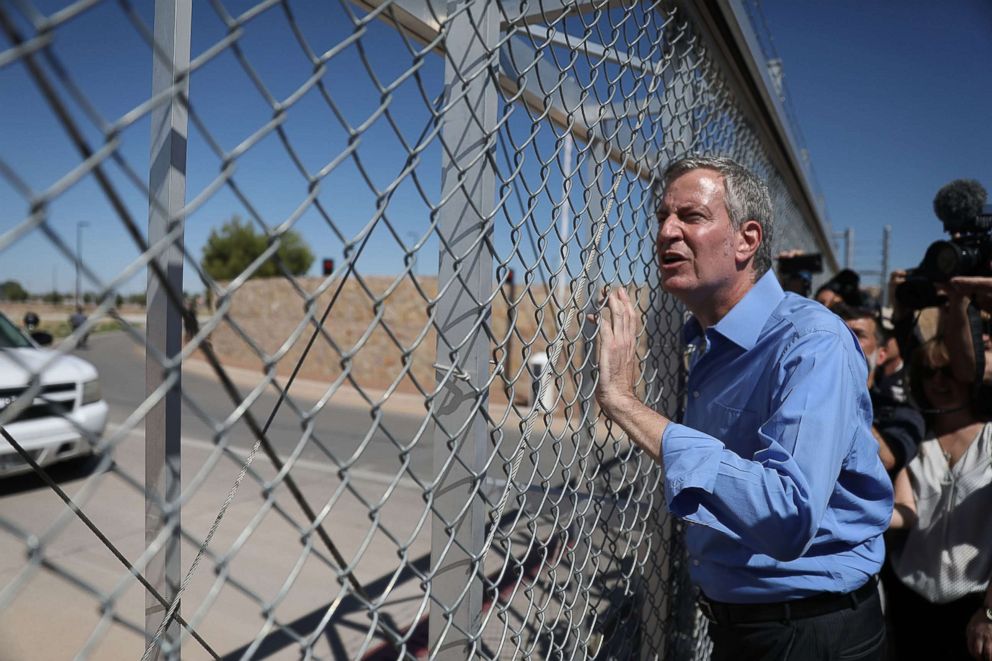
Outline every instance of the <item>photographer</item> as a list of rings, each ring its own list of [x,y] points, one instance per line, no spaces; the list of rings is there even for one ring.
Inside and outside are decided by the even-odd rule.
[[[986,418],[992,416],[992,369],[987,340],[983,339],[981,311],[992,312],[992,208],[986,206],[987,194],[981,184],[972,180],[956,180],[940,188],[934,200],[934,211],[952,238],[931,244],[919,267],[905,274],[893,273],[895,300],[893,316],[902,353],[907,356],[919,342],[919,331],[911,315],[912,311],[939,306],[941,310],[940,329],[950,351],[951,365],[956,378],[972,385],[972,399],[984,408],[979,413]]]
[[[781,252],[777,255],[779,281],[784,291],[795,293],[805,298],[810,297],[813,275],[823,272],[822,255],[818,253],[806,253],[801,250],[794,249]]]
[[[948,298],[943,314],[946,341],[951,352],[951,364],[957,378],[966,382],[978,381],[982,384],[992,383],[992,356],[989,351],[988,332],[983,329],[976,331],[973,325],[981,322],[981,311],[988,312],[992,311],[992,277],[958,277],[937,289]],[[984,366],[979,380],[979,368],[977,360],[984,353]],[[981,346],[976,346],[976,339],[980,333],[982,336]],[[969,306],[974,307],[978,312],[969,313]]]
[[[867,383],[873,409],[872,433],[879,445],[879,456],[891,478],[914,457],[924,434],[924,422],[922,416],[915,406],[904,398],[900,399],[891,388],[882,389],[877,382],[883,366],[888,360],[885,337],[875,312],[864,308],[855,308],[840,302],[831,309],[840,317],[856,336],[868,363],[868,376]]]
[[[831,309],[836,305],[840,303],[855,307],[862,307],[863,300],[860,288],[860,276],[854,271],[850,269],[843,269],[836,274],[826,283],[818,289],[814,297],[818,302]]]

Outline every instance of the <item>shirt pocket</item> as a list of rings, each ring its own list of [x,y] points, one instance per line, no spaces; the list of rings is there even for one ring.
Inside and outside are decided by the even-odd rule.
[[[715,431],[709,433],[724,443],[725,446],[743,458],[751,459],[755,453],[763,449],[766,445],[760,441],[758,432],[761,422],[759,414],[744,408],[735,407],[720,401],[715,401],[704,411],[707,418],[707,424],[712,426]]]

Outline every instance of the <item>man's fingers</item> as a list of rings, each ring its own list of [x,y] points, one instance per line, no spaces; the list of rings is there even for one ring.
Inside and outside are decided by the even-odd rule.
[[[614,337],[622,339],[626,337],[626,316],[624,306],[620,296],[620,290],[616,290],[609,295],[608,304],[611,316],[612,330]]]
[[[599,333],[601,341],[611,341],[614,335],[612,325],[612,312],[608,306],[602,309],[599,316]]]
[[[625,341],[628,345],[632,343],[635,332],[635,327],[636,323],[635,319],[634,310],[629,295],[626,289],[621,289],[621,301],[624,309],[625,331]]]
[[[595,307],[600,314],[607,308],[610,290],[608,285],[603,286],[595,300]]]
[[[634,344],[638,325],[638,313],[630,294],[624,289],[622,291],[627,323],[627,331],[629,334],[629,343]]]
[[[629,331],[634,334],[636,327],[637,315],[635,306],[629,294],[626,290],[623,290],[623,297],[626,307]]]

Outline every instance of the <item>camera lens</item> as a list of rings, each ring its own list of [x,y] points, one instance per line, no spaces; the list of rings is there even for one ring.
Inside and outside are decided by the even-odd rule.
[[[963,272],[965,255],[959,246],[949,241],[937,241],[931,245],[927,251],[922,266],[925,274],[935,281],[943,282]]]
[[[918,271],[913,271],[908,275],[906,280],[896,288],[895,295],[900,304],[909,309],[916,310],[940,304],[937,293],[932,280]]]

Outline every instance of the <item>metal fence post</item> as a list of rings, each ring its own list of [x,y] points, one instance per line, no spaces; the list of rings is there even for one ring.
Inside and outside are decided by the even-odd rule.
[[[152,393],[173,375],[177,379],[166,395],[145,417],[145,542],[147,546],[161,534],[163,528],[172,526],[167,542],[147,566],[147,577],[161,595],[170,600],[177,594],[181,578],[179,509],[163,511],[161,503],[176,503],[181,490],[180,434],[181,426],[180,367],[174,365],[172,375],[164,372],[159,360],[150,352],[146,352],[146,394]],[[151,115],[151,151],[149,185],[150,195],[148,241],[153,245],[184,222],[178,215],[185,202],[187,111],[177,91],[170,101],[155,108]],[[188,69],[190,58],[191,0],[156,0],[155,7],[152,95],[167,91],[176,81],[176,77]],[[170,360],[182,350],[182,312],[167,298],[165,285],[149,270],[147,289],[146,333],[148,345]],[[182,233],[154,259],[167,275],[168,287],[181,296],[183,281]],[[145,634],[150,640],[160,624],[166,609],[149,593],[145,593]],[[172,645],[178,640],[179,626],[174,621],[162,636]],[[169,657],[180,657],[178,648]],[[158,652],[153,658],[163,658]]]
[[[643,577],[646,597],[641,606],[642,643],[640,659],[674,658],[691,658],[692,626],[695,607],[686,571],[679,524],[668,516],[660,488],[653,503],[650,520],[658,525],[657,538],[660,542],[668,540],[668,556],[665,563],[649,563]],[[657,263],[648,269],[649,304],[645,319],[648,342],[646,370],[654,375],[648,403],[653,409],[676,421],[681,420],[682,397],[684,389],[685,369],[680,335],[684,311],[683,306],[663,292]],[[664,72],[664,87],[661,118],[666,154],[676,159],[691,151],[696,138],[692,110],[696,99],[693,70],[688,47],[676,43],[671,63]],[[661,172],[657,172],[658,180],[652,192],[652,211],[658,209],[662,192]],[[660,604],[654,595],[664,595]],[[655,232],[661,229],[653,222]],[[660,630],[667,634],[658,636]]]
[[[439,212],[438,234],[440,239],[439,286],[445,289],[437,301],[437,343],[438,379],[447,378],[437,397],[434,445],[435,486],[433,496],[431,555],[433,574],[430,586],[432,602],[429,620],[430,648],[434,659],[467,659],[479,634],[483,597],[482,568],[476,565],[484,544],[487,508],[477,492],[489,452],[489,433],[482,411],[487,407],[490,345],[485,329],[491,309],[493,255],[486,234],[495,209],[496,175],[490,153],[495,137],[498,107],[497,79],[499,23],[496,3],[482,0],[461,6],[447,26],[444,40],[446,109],[443,129],[442,198],[445,202]],[[458,379],[449,367],[461,371]]]
[[[695,611],[690,595],[680,594],[677,602],[670,589],[673,582],[684,585],[681,569],[682,548],[677,536],[675,523],[668,513],[661,486],[653,494],[649,524],[657,529],[650,531],[654,541],[651,556],[645,563],[641,579],[644,592],[640,618],[642,630],[640,656],[642,660],[666,658],[665,643],[676,637],[689,637],[680,627],[683,613]],[[648,306],[645,319],[648,348],[645,367],[649,382],[647,405],[673,420],[681,420],[681,396],[684,389],[684,372],[682,347],[679,338],[683,320],[682,306],[676,303],[662,290],[659,270],[655,267],[648,269]],[[661,192],[659,187],[653,194],[653,209],[657,208],[657,195]],[[667,557],[661,556],[655,549],[661,550],[667,544]],[[685,658],[676,652],[673,658]]]

